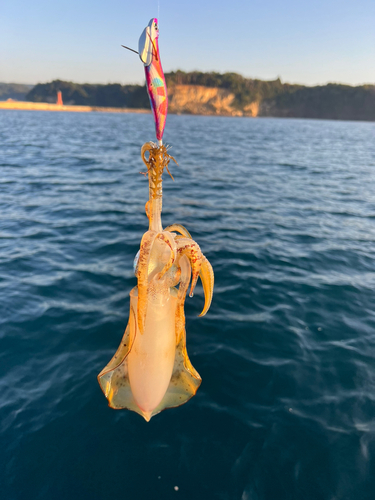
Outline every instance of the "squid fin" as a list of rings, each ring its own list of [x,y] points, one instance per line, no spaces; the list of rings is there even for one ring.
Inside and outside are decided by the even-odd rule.
[[[132,395],[127,375],[127,357],[131,350],[134,342],[137,328],[136,312],[131,303],[129,321],[119,347],[111,360],[103,370],[98,375],[98,381],[101,388],[108,401],[110,407],[116,409],[121,408],[125,406],[137,412],[137,406]],[[137,293],[137,286],[131,292],[131,296]]]

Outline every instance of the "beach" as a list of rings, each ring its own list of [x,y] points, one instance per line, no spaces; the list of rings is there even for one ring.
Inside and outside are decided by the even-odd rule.
[[[100,112],[123,113],[151,113],[151,111],[146,109],[130,108],[121,108],[90,106],[68,105],[60,105],[52,103],[39,102],[41,103],[22,101],[16,101],[10,100],[8,101],[0,101],[0,109],[15,110],[49,111],[70,112]]]

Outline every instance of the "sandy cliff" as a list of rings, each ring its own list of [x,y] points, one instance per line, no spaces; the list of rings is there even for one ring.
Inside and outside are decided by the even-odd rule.
[[[169,112],[181,114],[219,115],[230,116],[258,116],[259,105],[256,101],[248,105],[242,110],[237,109],[232,105],[236,96],[227,89],[207,87],[198,85],[175,85],[168,88],[169,104]]]

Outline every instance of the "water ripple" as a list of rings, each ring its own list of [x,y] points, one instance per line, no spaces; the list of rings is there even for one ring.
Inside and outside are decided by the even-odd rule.
[[[4,499],[22,499],[151,498],[270,499],[372,499],[374,489],[375,415],[375,270],[374,124],[307,120],[242,119],[213,117],[169,116],[165,136],[180,166],[172,166],[175,183],[167,176],[164,183],[163,224],[185,224],[214,266],[216,282],[212,307],[205,319],[196,318],[204,302],[201,287],[186,305],[188,351],[204,382],[195,397],[183,407],[165,412],[146,425],[136,414],[109,410],[95,378],[117,348],[127,321],[130,289],[135,285],[132,263],[148,221],[143,209],[148,193],[147,180],[138,173],[143,169],[139,147],[154,134],[150,115],[83,114],[4,111],[0,112],[0,366],[1,410],[0,442],[5,464],[0,475]]]

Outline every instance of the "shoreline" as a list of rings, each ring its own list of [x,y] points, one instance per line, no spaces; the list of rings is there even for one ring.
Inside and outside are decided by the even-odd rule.
[[[66,112],[97,112],[122,113],[151,114],[151,110],[143,108],[124,108],[106,107],[92,106],[70,105],[58,105],[54,103],[39,103],[24,101],[0,101],[0,110],[22,110]],[[258,118],[266,119],[269,118],[275,119],[302,120],[315,120],[328,121],[374,123],[375,120],[363,118],[343,118],[321,117],[290,116],[252,115],[221,113],[197,113],[185,112],[177,110],[172,110],[168,114],[173,115],[200,116],[213,117],[211,116],[227,118],[225,117]]]
[[[0,109],[31,110],[49,111],[70,112],[101,112],[124,113],[143,113],[150,114],[151,110],[136,108],[121,108],[105,107],[91,106],[69,105],[60,105],[52,103],[41,103],[22,101],[0,101]]]

